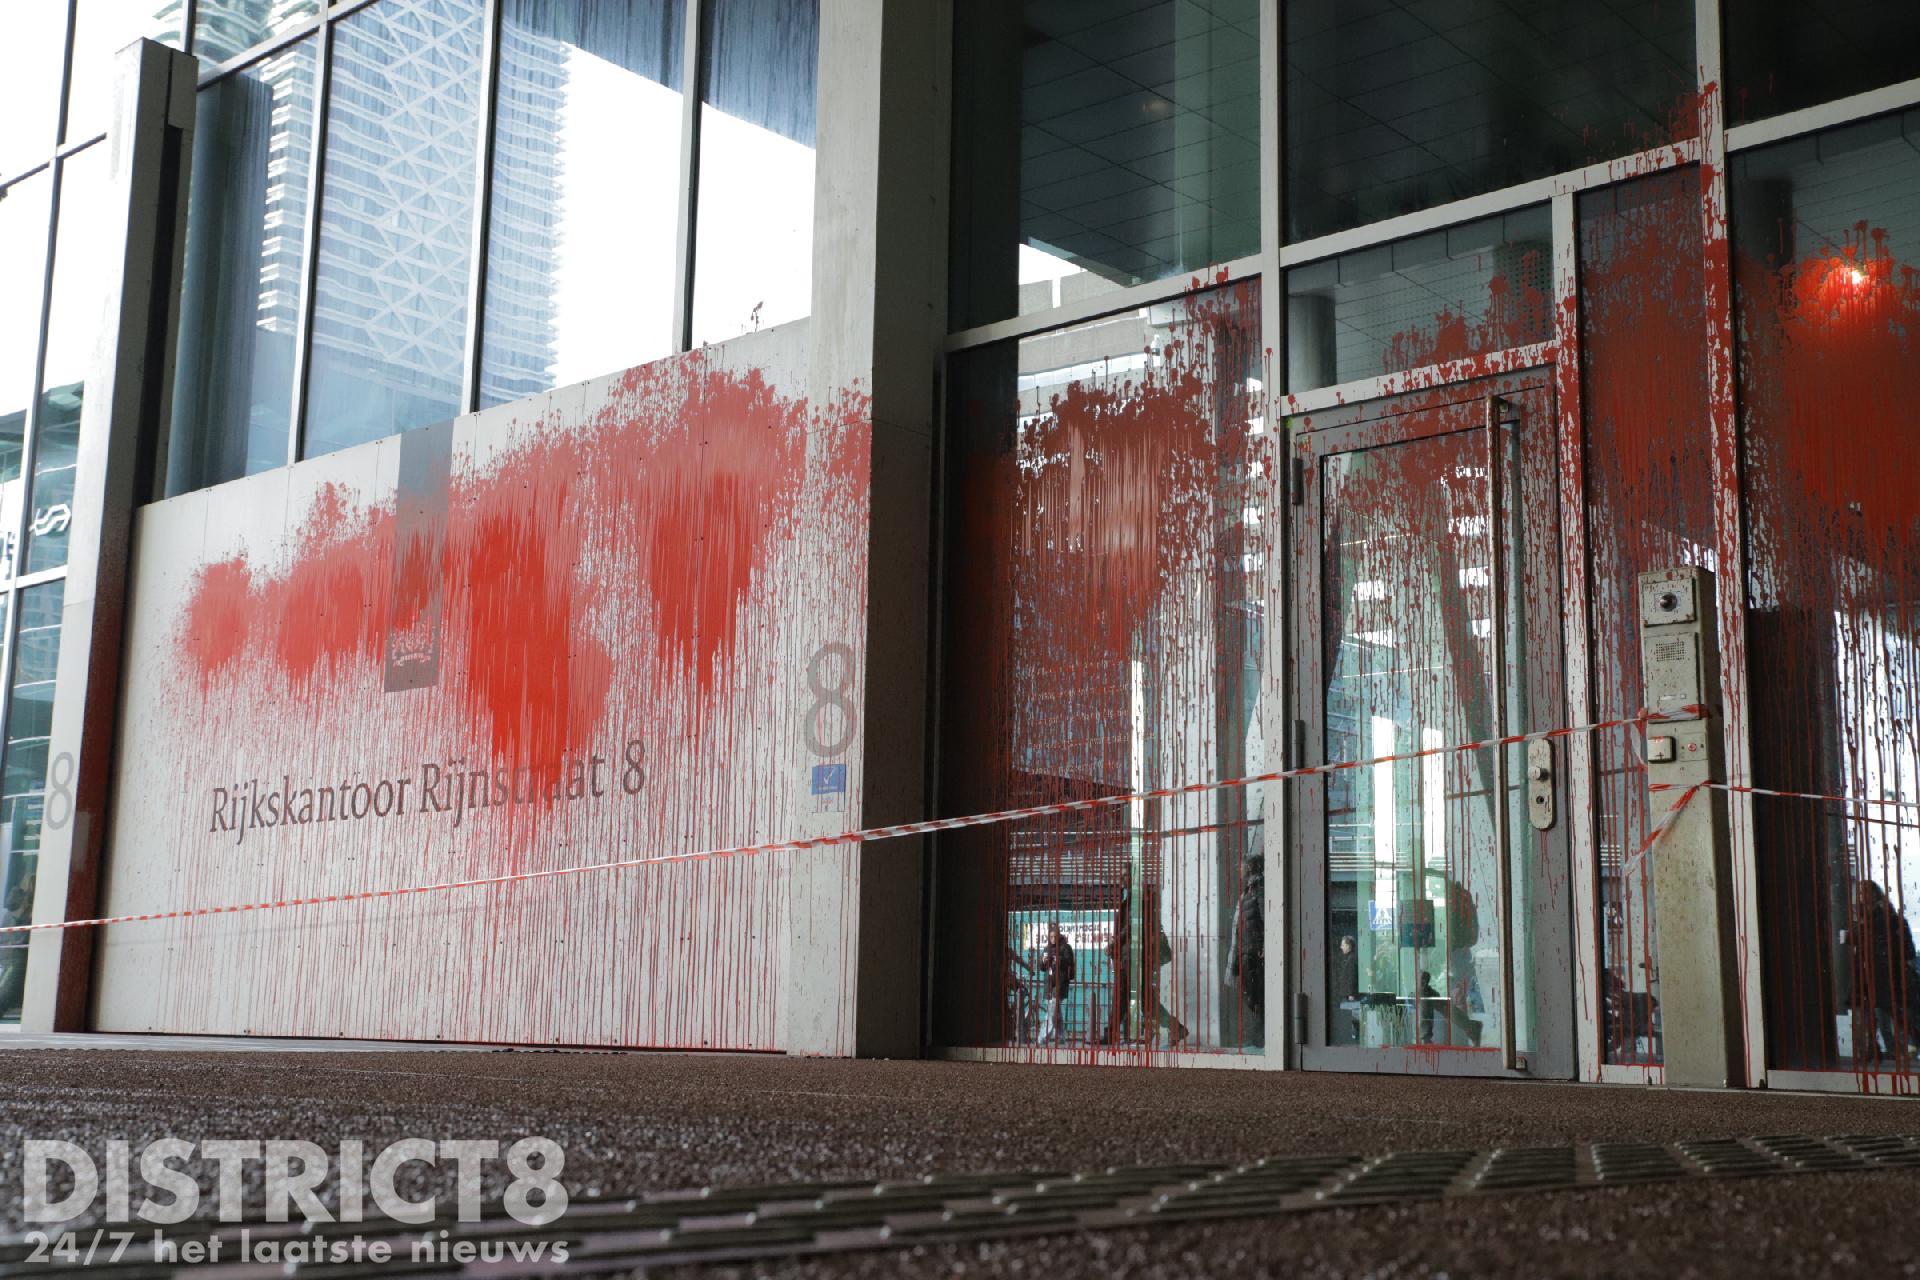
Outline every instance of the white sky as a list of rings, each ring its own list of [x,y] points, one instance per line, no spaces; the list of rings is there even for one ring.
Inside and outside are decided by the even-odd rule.
[[[701,182],[696,220],[694,344],[716,342],[810,314],[815,154],[812,148],[708,106],[704,109],[701,130]]]
[[[571,46],[567,58],[567,89],[561,119],[564,154],[554,300],[556,315],[554,385],[565,385],[653,359],[671,351],[681,93]],[[609,159],[623,155],[653,157],[653,163],[617,163]]]

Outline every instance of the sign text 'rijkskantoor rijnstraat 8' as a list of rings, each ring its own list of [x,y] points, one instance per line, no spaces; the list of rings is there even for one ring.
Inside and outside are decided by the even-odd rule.
[[[559,1219],[568,1205],[568,1192],[559,1180],[565,1164],[564,1149],[546,1137],[525,1137],[504,1146],[499,1141],[411,1138],[380,1145],[349,1138],[330,1148],[304,1140],[187,1139],[170,1136],[135,1147],[127,1140],[108,1140],[91,1149],[59,1139],[28,1139],[21,1144],[22,1215],[40,1260],[52,1262],[111,1262],[136,1243],[150,1248],[155,1261],[261,1263],[567,1261],[567,1245],[562,1239],[460,1239],[444,1229],[409,1238],[365,1237],[336,1232],[298,1237],[233,1235],[206,1229],[215,1223],[446,1222],[450,1211],[461,1223],[481,1220],[484,1189],[499,1196],[500,1210],[520,1223],[536,1228]]]

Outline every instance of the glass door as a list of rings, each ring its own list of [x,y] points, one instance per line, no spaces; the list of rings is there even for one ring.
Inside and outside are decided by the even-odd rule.
[[[1557,744],[1458,747],[1564,724],[1555,453],[1550,391],[1539,374],[1363,405],[1290,423],[1299,484],[1296,545],[1301,733],[1307,763],[1361,762],[1308,780],[1300,789],[1299,889],[1304,915],[1305,1065],[1342,1069],[1572,1076],[1574,1068],[1569,877]]]

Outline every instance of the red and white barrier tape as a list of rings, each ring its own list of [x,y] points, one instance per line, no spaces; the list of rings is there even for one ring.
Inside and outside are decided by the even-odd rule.
[[[1920,802],[1889,799],[1875,799],[1866,797],[1769,789],[1746,785],[1709,782],[1701,785],[1726,792],[1770,797],[1814,800],[1848,804],[1891,807],[1920,813]]]
[[[1013,822],[1030,818],[1110,808],[1142,800],[1175,798],[1376,766],[1654,723],[1698,719],[1704,708],[1688,707],[1669,713],[1643,711],[1633,716],[1356,760],[1297,767],[1243,777],[964,816],[865,829],[812,838],[610,861],[573,867],[516,872],[503,875],[393,888],[358,891],[234,904],[0,927],[0,935],[199,917],[363,901],[574,876],[625,869],[861,843]],[[1662,829],[1658,827],[1646,846],[1649,850]]]
[[[1728,793],[1839,803],[1889,807],[1920,812],[1920,802],[1762,788],[1749,785],[1709,781],[1691,784],[1651,783],[1648,789],[1655,793],[1680,790],[1681,794],[1649,831],[1638,849],[1621,864],[1621,875],[1626,875],[1648,856],[1676,822],[1681,814],[1702,790],[1716,790]]]
[[[1636,869],[1639,863],[1648,857],[1675,824],[1682,813],[1701,791],[1717,784],[1703,782],[1685,786],[1678,798],[1649,830],[1634,853],[1621,864],[1620,876],[1624,877]],[[1656,784],[1650,784],[1649,790],[1657,792],[1680,788],[1680,784]]]

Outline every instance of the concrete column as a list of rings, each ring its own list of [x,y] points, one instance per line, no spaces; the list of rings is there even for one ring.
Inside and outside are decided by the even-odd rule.
[[[155,497],[163,478],[196,97],[197,59],[144,39],[115,55],[116,108],[107,141],[113,171],[104,238],[82,246],[56,244],[56,254],[79,252],[107,257],[113,264],[95,354],[86,379],[78,447],[56,690],[52,713],[48,802],[44,812],[34,906],[36,923],[97,915],[104,839],[107,831],[133,508]],[[85,1030],[94,930],[35,933],[31,943],[21,1024],[28,1030]]]
[[[860,393],[871,396],[871,512],[865,548],[868,570],[861,701],[859,824],[870,827],[927,815],[928,614],[934,438],[945,311],[946,184],[950,9],[946,0],[832,0],[821,7],[810,399],[820,411]],[[925,842],[896,841],[817,853],[795,862],[794,927],[787,970],[786,1045],[795,1052],[913,1057],[921,1050]]]

